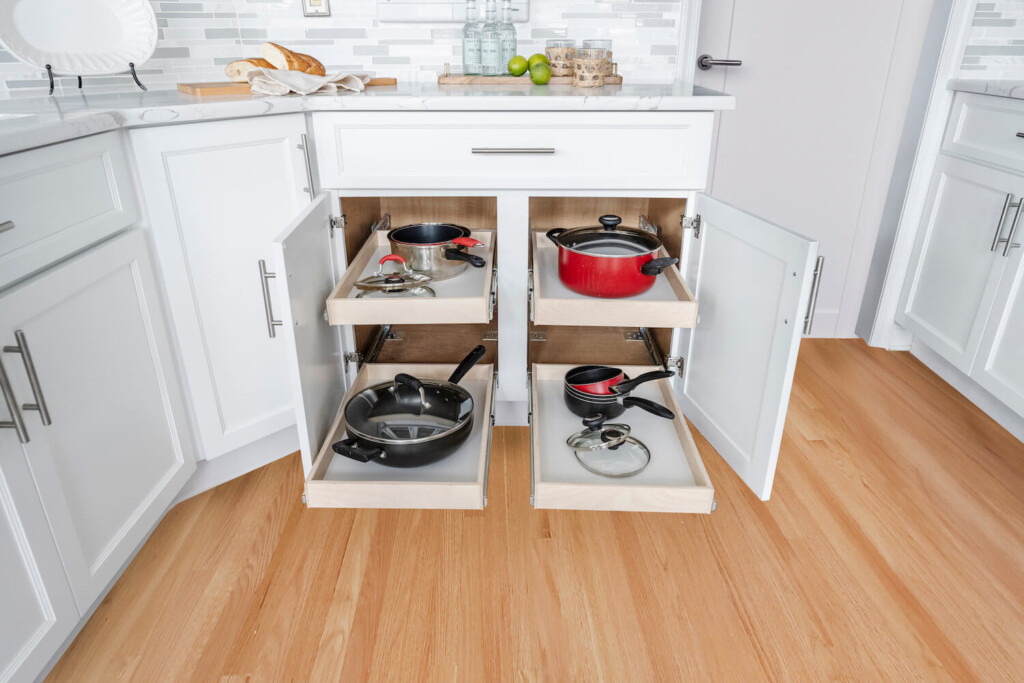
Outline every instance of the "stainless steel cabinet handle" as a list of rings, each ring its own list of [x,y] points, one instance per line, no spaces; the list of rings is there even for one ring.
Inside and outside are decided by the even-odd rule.
[[[803,334],[805,335],[810,334],[813,324],[814,317],[816,309],[816,303],[822,278],[824,260],[824,256],[818,256],[816,260],[808,306],[804,321]]]
[[[29,443],[30,439],[23,419],[19,410],[10,382],[3,365],[2,360],[0,360],[0,393],[2,393],[5,403],[11,415],[11,421],[0,421],[0,428],[15,430],[20,443],[24,444]]]
[[[36,402],[23,404],[22,410],[39,412],[42,424],[47,426],[51,424],[51,419],[28,345],[26,338],[22,330],[15,330],[14,333],[17,345],[13,346],[8,345],[3,347],[4,352],[11,353],[17,353],[21,355],[28,379]]]
[[[1024,131],[1020,132],[1018,132],[1016,133],[1016,137],[1020,138],[1024,138]]]
[[[471,148],[472,154],[555,154],[555,148],[539,147],[511,147],[507,148],[491,147],[486,147],[482,148]]]
[[[8,220],[0,223],[0,233],[3,233],[13,229],[15,226],[15,222]]]
[[[262,290],[265,307],[265,312],[269,337],[276,338],[276,327],[282,325],[282,322],[273,318],[272,308],[270,295],[269,280],[276,277],[276,274],[267,271],[265,260],[261,259],[259,262],[259,267]]]
[[[1004,257],[1008,257],[1011,249],[1021,247],[1020,243],[1016,244],[1013,241],[1021,219],[1022,211],[1024,208],[1024,198],[1017,203],[1017,209],[1007,237],[1005,245],[1002,254]]]
[[[703,70],[708,70],[715,66],[742,66],[742,60],[730,59],[715,59],[709,54],[702,54],[697,61],[698,67]]]
[[[305,188],[309,195],[311,200],[313,200],[315,195],[310,155],[307,134],[303,133],[301,137],[302,142],[299,148],[303,151],[308,188]]]

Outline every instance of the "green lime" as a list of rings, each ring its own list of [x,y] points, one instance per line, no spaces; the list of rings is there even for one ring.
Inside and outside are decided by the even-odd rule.
[[[510,59],[508,63],[508,69],[510,74],[514,76],[520,76],[524,74],[530,66],[526,58],[517,55]]]
[[[548,65],[549,61],[544,54],[538,53],[531,56],[528,61],[529,67],[532,69],[536,64],[541,63]]]
[[[537,85],[545,85],[551,80],[551,71],[548,65],[544,63],[539,63],[534,65],[530,69],[530,78],[533,83]]]

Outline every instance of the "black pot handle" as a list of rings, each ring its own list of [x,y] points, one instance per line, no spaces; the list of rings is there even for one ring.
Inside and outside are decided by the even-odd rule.
[[[456,385],[486,353],[486,348],[482,345],[478,345],[465,357],[453,372],[447,381]]]
[[[584,426],[590,431],[596,431],[600,429],[606,421],[608,419],[601,413],[597,413],[583,419]]]
[[[608,231],[615,230],[616,227],[621,224],[622,220],[619,216],[611,215],[604,215],[598,219],[603,228]]]
[[[560,246],[560,243],[558,239],[559,236],[568,230],[565,228],[555,228],[548,230],[545,234],[556,246]]]
[[[654,276],[659,274],[669,267],[678,263],[678,259],[673,257],[654,259],[647,262],[642,265],[640,270],[643,275]]]
[[[454,248],[448,248],[444,251],[446,259],[453,260],[464,261],[477,268],[481,268],[486,265],[486,261],[483,257],[465,252]]]
[[[612,392],[616,394],[627,394],[640,384],[650,381],[669,378],[674,375],[674,371],[668,370],[662,370],[660,371],[653,371],[645,373],[633,379],[623,381],[610,387]]]
[[[626,397],[622,403],[626,408],[633,407],[637,407],[659,417],[667,419],[675,419],[675,414],[671,411],[658,403],[646,399],[635,397]]]
[[[396,375],[394,380],[396,384],[403,384],[412,388],[418,391],[424,387],[423,383],[417,378],[405,373],[400,373]]]
[[[332,444],[332,448],[335,453],[357,461],[366,463],[380,456],[385,452],[380,448],[365,449],[357,447],[356,440],[352,438],[349,438]]]

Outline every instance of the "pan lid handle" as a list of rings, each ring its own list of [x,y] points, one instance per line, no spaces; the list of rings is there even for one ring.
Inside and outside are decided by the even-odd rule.
[[[599,222],[607,231],[615,230],[616,227],[621,224],[622,220],[619,216],[611,215],[604,215],[599,218]]]

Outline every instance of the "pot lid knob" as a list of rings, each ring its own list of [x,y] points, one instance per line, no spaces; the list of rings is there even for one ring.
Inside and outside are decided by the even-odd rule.
[[[604,215],[599,218],[599,223],[603,226],[605,230],[614,230],[617,226],[621,224],[622,220],[620,217],[613,215]]]

